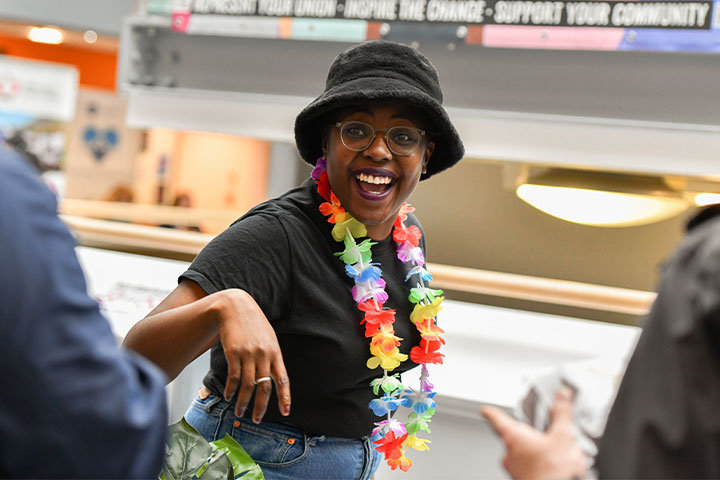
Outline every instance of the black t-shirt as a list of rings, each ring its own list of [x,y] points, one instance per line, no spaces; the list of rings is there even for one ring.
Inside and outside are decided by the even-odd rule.
[[[331,235],[332,227],[317,209],[322,200],[311,179],[300,187],[254,208],[207,245],[182,276],[199,284],[209,294],[223,289],[239,288],[248,292],[260,306],[276,332],[291,385],[292,404],[290,417],[280,416],[274,390],[265,419],[269,421],[293,424],[311,433],[353,438],[368,436],[378,418],[367,406],[374,397],[369,383],[382,374],[382,369],[369,370],[365,363],[371,356],[361,313],[352,297],[351,289],[355,281],[346,275],[343,262],[333,253],[344,250],[344,243],[335,241]],[[404,282],[410,267],[397,259],[395,243],[390,236],[372,247],[372,260],[380,263],[389,299],[384,306],[398,310],[394,326],[397,336],[403,338],[399,351],[406,354],[421,340],[419,334],[408,318],[413,306],[408,299],[410,285]],[[227,363],[220,343],[211,350],[211,367],[203,382],[215,395],[222,395],[227,375]],[[392,373],[403,372],[417,365],[408,359]],[[409,215],[407,223],[420,226],[415,216]],[[419,245],[425,250],[424,238]]]

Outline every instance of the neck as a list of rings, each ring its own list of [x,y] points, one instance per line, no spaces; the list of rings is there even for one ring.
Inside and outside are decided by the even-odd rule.
[[[391,234],[394,220],[388,222],[384,222],[380,224],[372,225],[366,225],[367,233],[368,237],[376,241],[380,241],[384,240]]]

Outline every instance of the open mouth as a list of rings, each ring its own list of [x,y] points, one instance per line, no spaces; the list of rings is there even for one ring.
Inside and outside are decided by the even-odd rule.
[[[358,186],[359,194],[364,198],[372,200],[380,200],[389,194],[393,187],[396,181],[395,176],[378,172],[374,174],[369,172],[357,172],[355,175],[356,182]]]

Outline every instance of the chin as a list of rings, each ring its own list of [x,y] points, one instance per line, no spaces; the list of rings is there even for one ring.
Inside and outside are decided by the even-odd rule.
[[[379,226],[383,225],[388,224],[392,225],[397,217],[397,212],[386,216],[382,216],[382,218],[376,217],[378,216],[373,216],[369,218],[358,218],[359,221],[369,227]]]
[[[365,225],[370,227],[378,225],[384,222],[383,221],[376,218],[356,217],[355,216],[356,219]]]

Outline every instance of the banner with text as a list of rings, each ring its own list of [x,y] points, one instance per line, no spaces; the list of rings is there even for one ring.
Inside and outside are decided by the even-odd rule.
[[[190,9],[192,14],[316,18],[354,19],[384,22],[455,23],[481,25],[522,25],[543,26],[677,29],[709,30],[716,23],[720,23],[720,13],[713,11],[713,1],[632,1],[628,2],[618,1],[589,2],[579,1],[459,0],[193,0]]]

